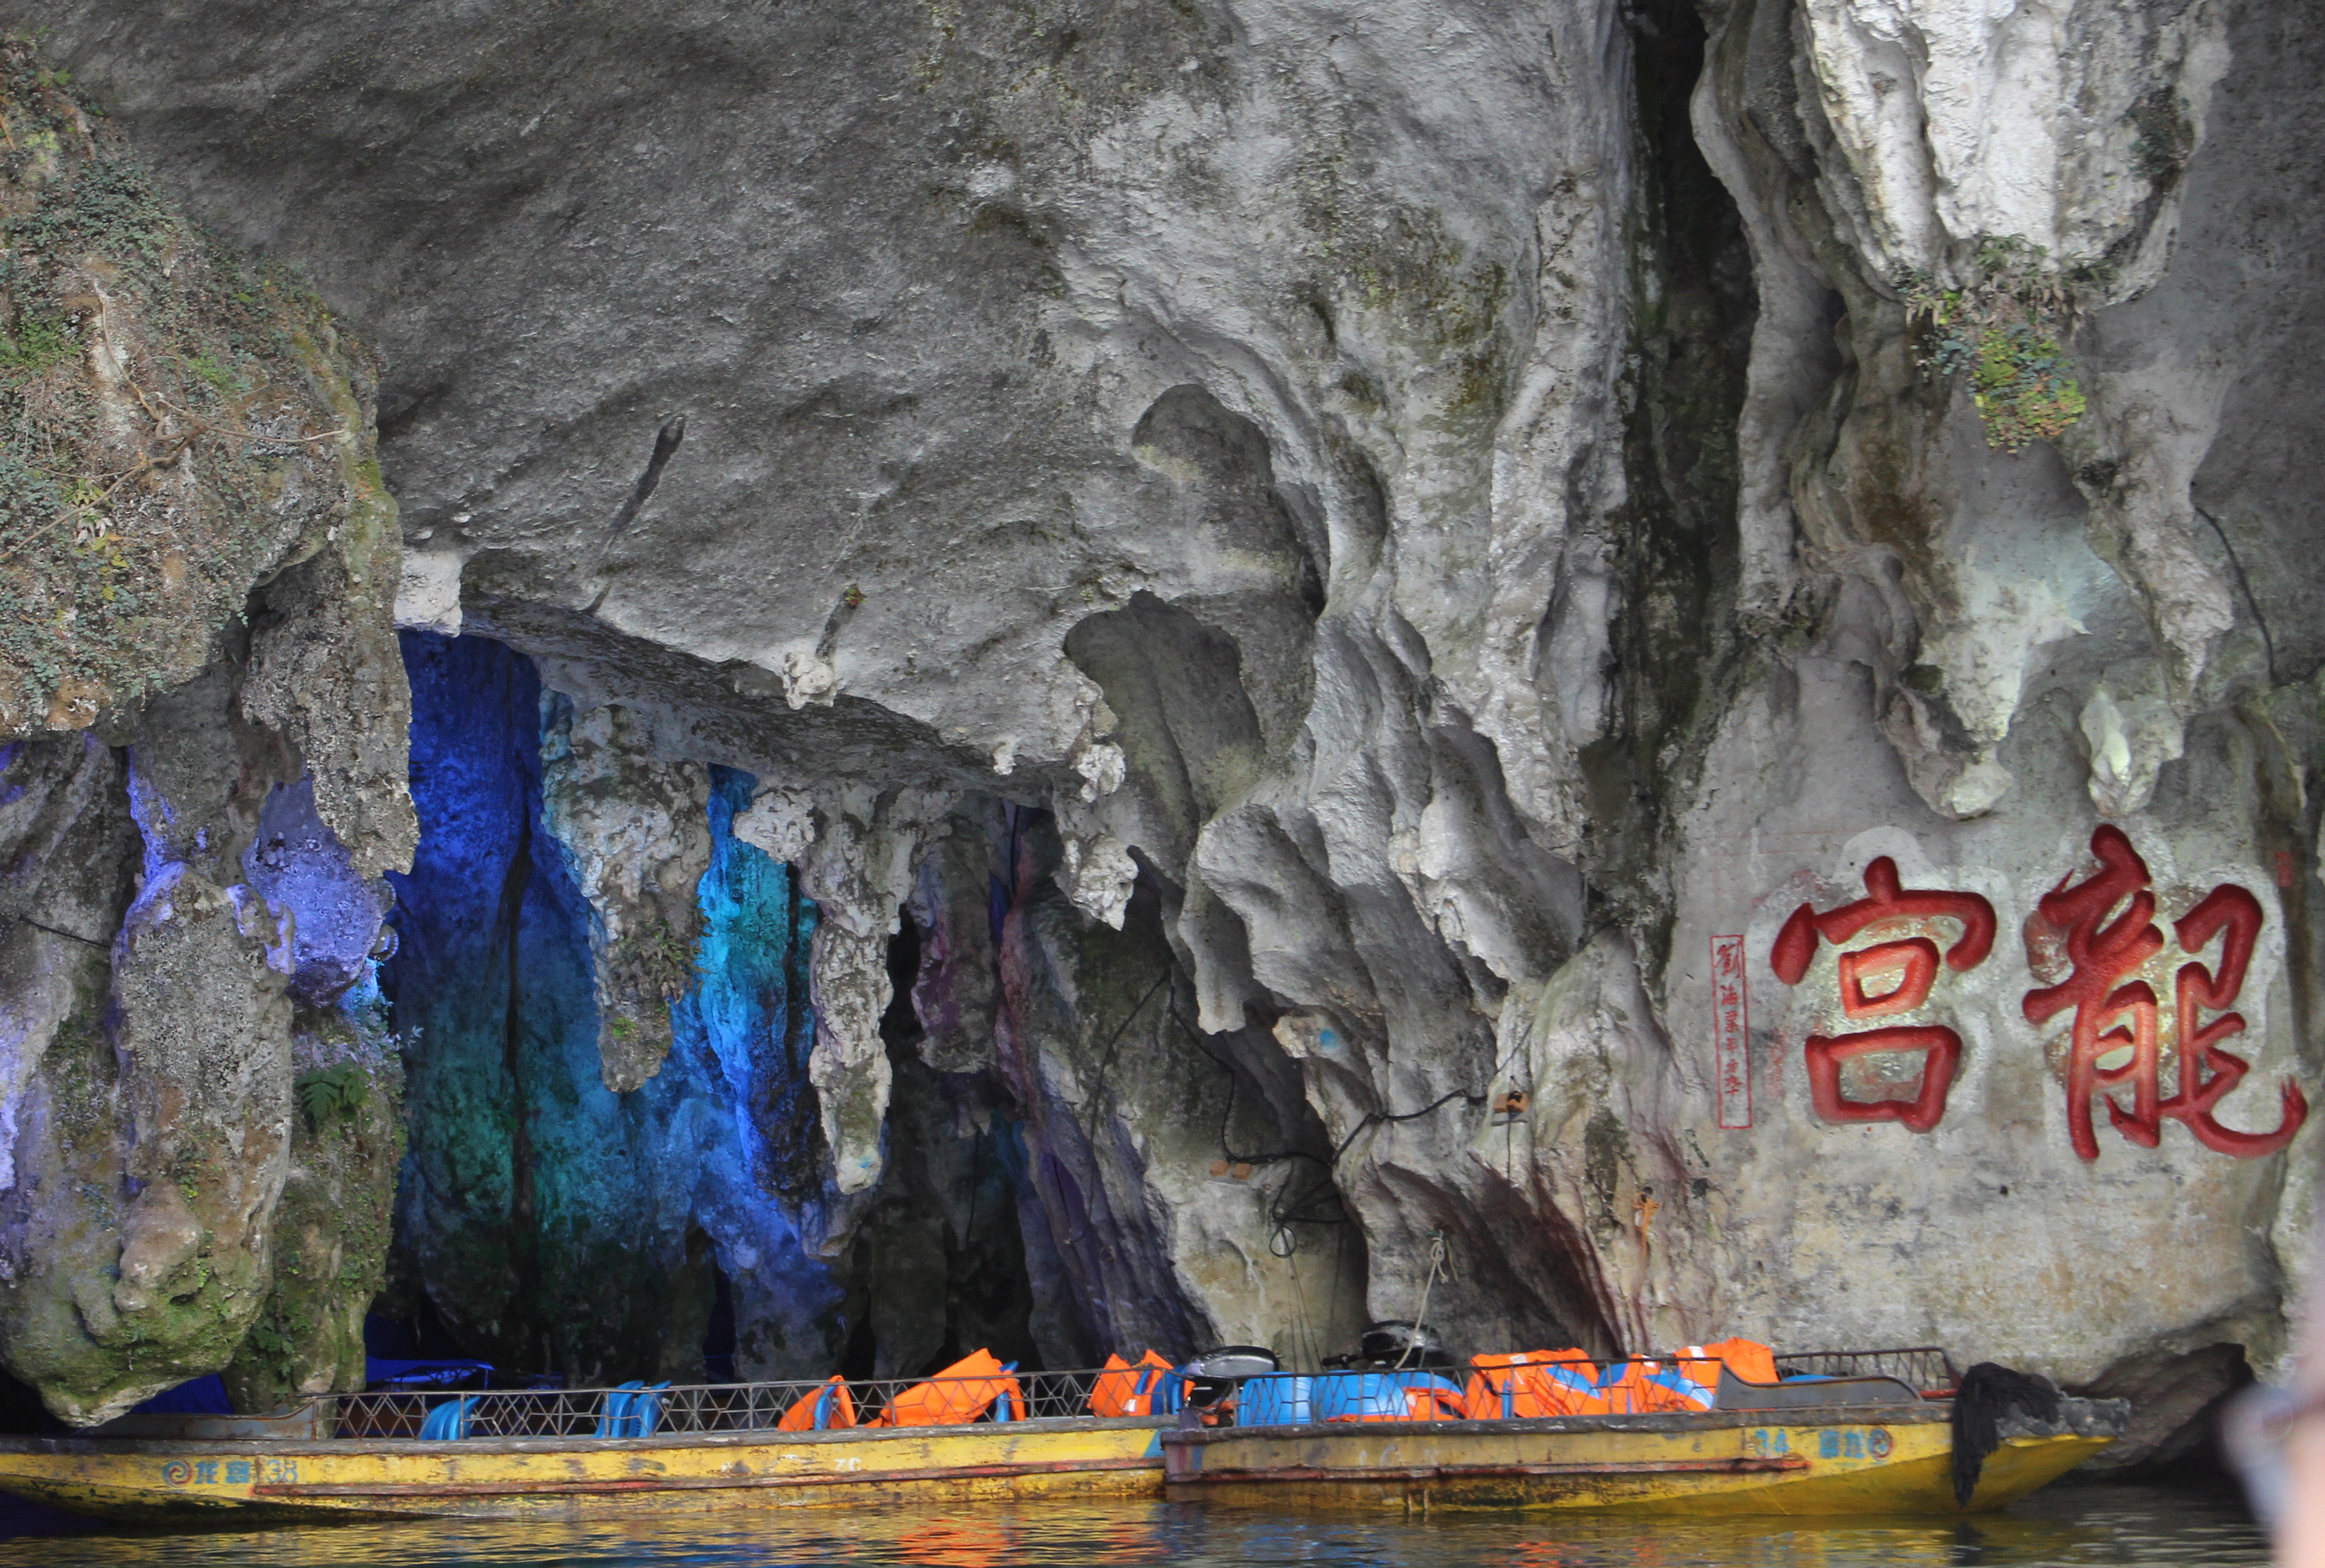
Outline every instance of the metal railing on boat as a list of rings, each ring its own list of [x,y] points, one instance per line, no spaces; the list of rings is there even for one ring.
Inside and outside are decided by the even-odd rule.
[[[828,1380],[690,1385],[655,1388],[514,1389],[466,1393],[391,1391],[320,1396],[312,1404],[317,1433],[346,1438],[421,1437],[430,1415],[459,1399],[459,1435],[468,1438],[542,1438],[675,1436],[773,1430],[807,1402],[836,1397],[839,1384]],[[844,1385],[849,1419],[812,1424],[864,1427],[922,1423],[931,1408],[954,1413],[954,1419],[1011,1420],[1090,1417],[1099,1378],[1113,1377],[1126,1387],[1132,1373],[1088,1369],[938,1378],[849,1380]],[[1893,1378],[1929,1397],[1949,1396],[1959,1376],[1941,1348],[1915,1347],[1864,1350],[1783,1352],[1774,1358],[1781,1377]],[[1602,1414],[1649,1414],[1673,1408],[1667,1396],[1642,1379],[1622,1378],[1617,1371],[1635,1361],[1644,1370],[1669,1365],[1669,1358],[1631,1358],[1596,1366],[1601,1384],[1590,1407]],[[1464,1365],[1371,1374],[1418,1385],[1441,1378],[1462,1388],[1473,1369]],[[1443,1401],[1415,1398],[1409,1417],[1425,1421],[1465,1418]],[[915,1389],[919,1417],[894,1423],[899,1396]],[[1177,1401],[1154,1396],[1139,1408],[1160,1412]]]
[[[1781,1352],[1774,1357],[1780,1376],[1807,1375],[1831,1378],[1889,1377],[1898,1379],[1928,1397],[1949,1397],[1960,1382],[1959,1373],[1945,1350],[1933,1346],[1866,1350]]]
[[[1390,1420],[1428,1423],[1496,1418],[1629,1416],[1700,1413],[1718,1407],[1724,1384],[1718,1359],[1676,1352],[1595,1361],[1577,1351],[1542,1351],[1487,1358],[1484,1364],[1408,1366],[1384,1364],[1310,1376],[1287,1374],[1246,1384],[1237,1396],[1245,1407],[1228,1419],[1261,1424]],[[1880,1382],[1908,1398],[1948,1399],[1959,1381],[1945,1351],[1933,1347],[1774,1354],[1776,1376],[1798,1391],[1791,1399],[1732,1406],[1755,1409],[1807,1407],[1814,1402],[1808,1389],[1831,1382],[1835,1400],[1850,1405],[1866,1402],[1869,1383]],[[1766,1386],[1739,1379],[1742,1392]]]
[[[442,1391],[391,1391],[320,1396],[313,1402],[319,1432],[342,1438],[420,1437],[431,1414],[459,1399],[461,1435],[468,1438],[547,1438],[683,1435],[773,1430],[801,1404],[822,1398],[838,1386],[823,1380],[677,1386],[654,1388],[511,1389],[449,1395]],[[1008,1420],[1091,1416],[1092,1392],[1104,1371],[1093,1369],[929,1378],[850,1379],[844,1385],[853,1426],[884,1425],[899,1396],[910,1389],[926,1389],[919,1403],[994,1420],[1005,1399]]]

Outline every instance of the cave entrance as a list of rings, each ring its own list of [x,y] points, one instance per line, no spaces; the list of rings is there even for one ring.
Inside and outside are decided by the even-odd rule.
[[[845,1215],[854,1239],[830,1257],[829,1155],[807,1064],[816,1035],[809,971],[818,914],[791,870],[731,831],[756,787],[748,775],[616,753],[619,724],[574,711],[518,653],[487,639],[410,633],[403,643],[413,701],[411,781],[422,835],[412,873],[395,879],[397,947],[380,970],[403,1059],[409,1147],[395,1209],[395,1315],[439,1346],[494,1363],[502,1378],[587,1382],[917,1374],[981,1346],[1030,1367],[1042,1361],[1033,1341],[1012,1108],[996,1073],[931,1067],[912,994],[922,958],[922,929],[903,911],[886,956],[894,995],[880,1027],[894,1081],[881,1184]],[[618,819],[632,776],[697,789],[711,846],[697,883],[690,959],[649,1009],[608,1010],[607,964],[624,955],[590,890],[660,870],[612,858],[635,835],[560,836],[581,813],[560,798],[584,746],[596,746],[586,804],[600,822]],[[668,1017],[668,1048],[635,1032]],[[616,1089],[614,1058],[647,1069]]]

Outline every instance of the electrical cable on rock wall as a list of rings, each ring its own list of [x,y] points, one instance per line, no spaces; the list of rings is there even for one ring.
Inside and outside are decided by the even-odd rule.
[[[1099,1107],[1116,1047],[1130,1024],[1171,979],[1172,970],[1167,965],[1156,980],[1118,1023],[1109,1039],[1088,1093],[1073,1109],[1071,1119],[1082,1134],[1086,1143],[1095,1149]],[[1088,1235],[1087,1217],[1081,1233],[1065,1239],[1068,1246],[1079,1245]],[[1018,849],[1014,823],[1011,852],[1013,863]],[[1080,1114],[1085,1109],[1090,1113],[1086,1120]]]
[[[1271,1236],[1269,1246],[1270,1254],[1280,1257],[1287,1262],[1294,1290],[1299,1328],[1299,1339],[1305,1340],[1306,1364],[1320,1366],[1322,1352],[1320,1340],[1312,1322],[1298,1266],[1296,1246],[1290,1245],[1292,1239],[1288,1228],[1279,1225]],[[1287,1244],[1280,1252],[1275,1242],[1281,1237]]]
[[[1307,1151],[1289,1148],[1268,1154],[1239,1154],[1232,1148],[1228,1136],[1238,1081],[1234,1066],[1209,1048],[1206,1037],[1173,1007],[1169,1013],[1195,1046],[1228,1075],[1229,1093],[1218,1139],[1223,1153],[1231,1163],[1258,1165],[1292,1159],[1307,1159],[1324,1168],[1327,1174],[1322,1182],[1301,1192],[1297,1208],[1284,1200],[1292,1187],[1288,1182],[1271,1206],[1269,1218],[1276,1229],[1269,1242],[1272,1255],[1288,1257],[1296,1243],[1288,1228],[1293,1224],[1344,1225],[1348,1219],[1338,1200],[1337,1183],[1333,1179],[1339,1163],[1358,1137],[1370,1127],[1411,1121],[1429,1115],[1459,1097],[1472,1105],[1485,1103],[1490,1096],[1484,1090],[1452,1090],[1415,1111],[1397,1113],[1373,1110],[1359,1118],[1329,1159]],[[1487,1085],[1496,1081],[1518,1053],[1514,1045],[1487,1076]],[[1316,1198],[1329,1191],[1334,1198],[1333,1212],[1326,1214],[1311,1207]]]
[[[2238,554],[2220,521],[2203,507],[2194,506],[2194,513],[2209,524],[2219,540],[2237,583],[2250,608],[2263,641],[2266,670],[2271,686],[2274,686],[2278,680],[2273,638],[2267,623]]]
[[[1227,1095],[1217,1137],[1221,1152],[1228,1164],[1256,1167],[1292,1160],[1308,1159],[1327,1172],[1318,1184],[1302,1192],[1298,1207],[1286,1202],[1292,1186],[1288,1181],[1269,1197],[1267,1218],[1271,1228],[1267,1245],[1270,1255],[1287,1262],[1294,1290],[1300,1335],[1304,1340],[1308,1365],[1321,1365],[1324,1331],[1329,1331],[1329,1321],[1319,1331],[1308,1303],[1297,1260],[1298,1246],[1293,1223],[1346,1225],[1329,1175],[1329,1164],[1324,1157],[1306,1150],[1289,1148],[1265,1153],[1243,1153],[1234,1148],[1230,1134],[1241,1080],[1235,1064],[1211,1049],[1205,1035],[1173,1006],[1169,1014],[1196,1049],[1222,1071],[1227,1080]],[[1331,1212],[1302,1211],[1320,1193],[1330,1192],[1334,1200]],[[1336,1303],[1339,1276],[1337,1252],[1335,1267],[1328,1285],[1327,1311]],[[1336,1231],[1336,1244],[1344,1246],[1346,1231]]]
[[[1435,1281],[1441,1267],[1450,1280],[1450,1252],[1442,1228],[1430,1232],[1430,1268],[1413,1322],[1413,1330],[1399,1357],[1396,1364],[1398,1370],[1404,1368],[1409,1358],[1420,1350],[1427,1329],[1427,1310]]]
[[[1167,965],[1154,983],[1122,1018],[1108,1040],[1088,1093],[1084,1098],[1082,1105],[1091,1109],[1090,1120],[1082,1127],[1086,1137],[1095,1139],[1098,1105],[1120,1041],[1130,1024],[1172,978],[1172,970]]]
[[[1322,1168],[1319,1181],[1293,1196],[1293,1185],[1288,1179],[1268,1202],[1269,1253],[1290,1265],[1302,1332],[1309,1341],[1312,1364],[1320,1365],[1321,1336],[1311,1322],[1296,1259],[1299,1251],[1294,1224],[1329,1225],[1335,1228],[1335,1253],[1326,1311],[1335,1309],[1342,1276],[1348,1219],[1335,1180],[1339,1162],[1366,1127],[1415,1120],[1434,1112],[1459,1097],[1472,1106],[1487,1101],[1488,1093],[1456,1088],[1416,1110],[1400,1113],[1376,1110],[1365,1113],[1329,1158],[1304,1150],[1287,1148],[1269,1153],[1242,1154],[1234,1149],[1229,1135],[1240,1081],[1234,1064],[1212,1050],[1204,1033],[1188,1022],[1174,1005],[1168,1013],[1195,1047],[1227,1076],[1228,1092],[1217,1140],[1224,1155],[1230,1164],[1256,1166],[1298,1159],[1309,1160]],[[1433,1233],[1431,1282],[1449,1257],[1442,1230]],[[1505,1131],[1505,1178],[1514,1186],[1514,1131]],[[1496,1065],[1487,1081],[1488,1087],[1499,1079],[1519,1052],[1515,1045]],[[1514,1104],[1508,1127],[1513,1128],[1520,1099]],[[1329,1211],[1318,1201],[1327,1195],[1332,1200]],[[1424,1285],[1424,1312],[1430,1286]]]

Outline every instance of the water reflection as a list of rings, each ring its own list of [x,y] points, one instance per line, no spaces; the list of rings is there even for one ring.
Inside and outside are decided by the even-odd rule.
[[[1292,1515],[1139,1503],[1089,1507],[761,1510],[589,1524],[468,1524],[437,1522],[192,1535],[86,1535],[0,1540],[0,1568],[530,1568],[548,1564],[582,1568],[822,1568],[822,1564],[912,1565],[915,1568],[1034,1568],[1169,1563],[1191,1568],[1262,1568],[1326,1563],[1352,1568],[2078,1568],[2148,1563],[2201,1568],[2265,1564],[2268,1554],[2257,1531],[2232,1498],[2090,1487],[2061,1489],[1976,1521],[1670,1520],[1513,1514],[1411,1520],[1344,1514]]]

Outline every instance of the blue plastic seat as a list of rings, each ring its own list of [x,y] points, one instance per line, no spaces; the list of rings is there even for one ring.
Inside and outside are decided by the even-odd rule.
[[[1463,1396],[1460,1387],[1432,1372],[1414,1371],[1346,1372],[1323,1375],[1313,1378],[1309,1392],[1310,1418],[1317,1423],[1337,1419],[1405,1419],[1410,1409],[1405,1396],[1408,1389],[1447,1393],[1457,1398]]]
[[[668,1380],[659,1383],[645,1387],[633,1396],[628,1418],[632,1429],[626,1435],[643,1437],[653,1436],[659,1426],[660,1394],[671,1387]]]
[[[659,1425],[660,1393],[671,1387],[667,1381],[647,1387],[640,1379],[625,1382],[607,1394],[605,1409],[598,1420],[595,1435],[606,1438],[635,1438],[652,1436]]]
[[[643,1389],[644,1384],[639,1380],[632,1380],[620,1385],[607,1395],[595,1430],[595,1435],[601,1438],[618,1437],[633,1435],[627,1429],[633,1392]]]
[[[463,1397],[451,1400],[431,1408],[423,1421],[420,1436],[424,1441],[459,1441],[468,1436],[468,1411],[474,1400]]]

